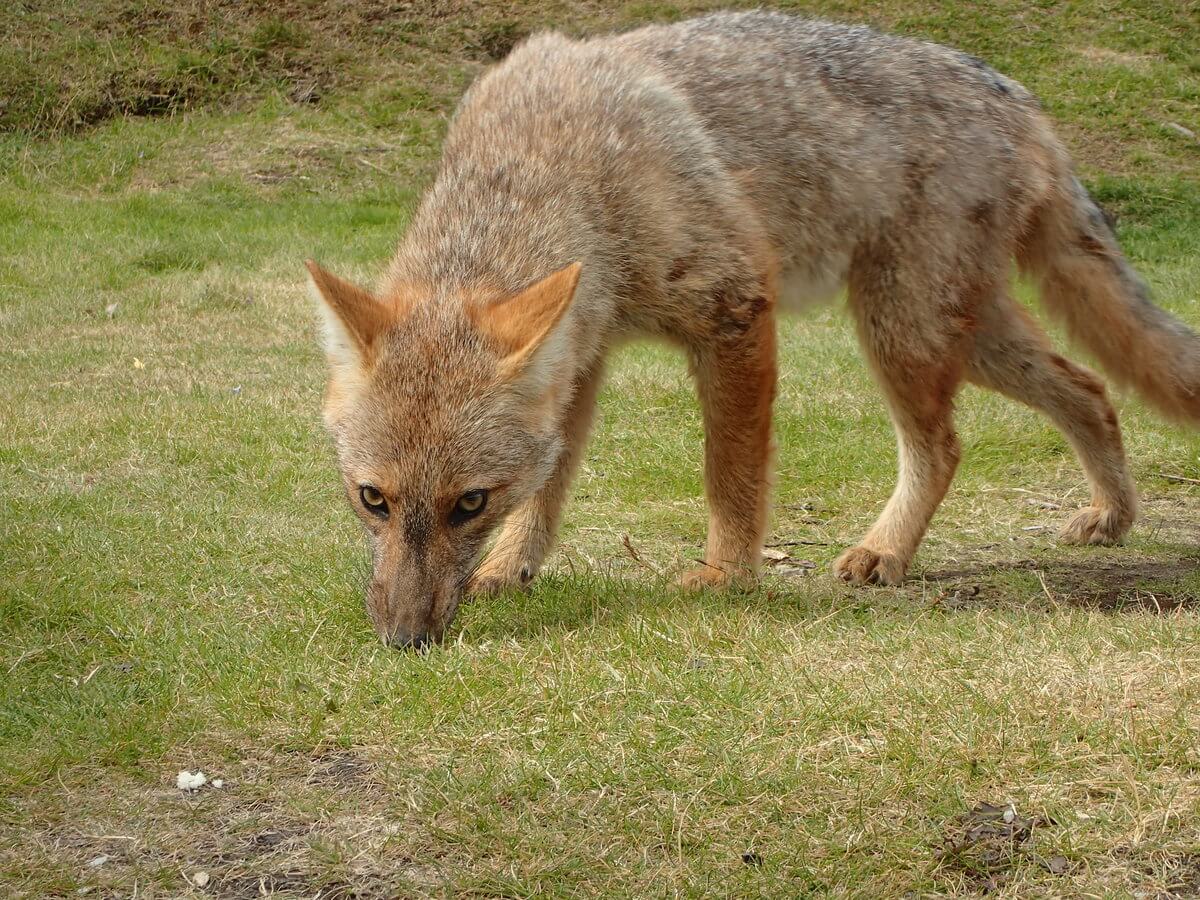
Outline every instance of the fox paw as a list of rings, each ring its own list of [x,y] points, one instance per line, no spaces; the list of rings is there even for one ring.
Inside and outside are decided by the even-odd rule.
[[[1061,530],[1061,539],[1067,543],[1085,545],[1109,545],[1119,542],[1129,528],[1130,523],[1115,509],[1090,506],[1079,510]]]
[[[466,593],[473,596],[490,596],[511,588],[525,589],[535,577],[531,566],[525,565],[514,571],[505,567],[489,567],[485,562],[467,584]]]
[[[894,554],[877,552],[858,545],[847,550],[834,562],[833,571],[837,577],[854,585],[876,584],[885,585],[897,585],[904,579],[907,567],[906,563]]]
[[[753,585],[755,578],[753,574],[747,571],[734,573],[713,565],[703,563],[682,573],[677,581],[684,590],[695,591],[709,589],[744,589]]]

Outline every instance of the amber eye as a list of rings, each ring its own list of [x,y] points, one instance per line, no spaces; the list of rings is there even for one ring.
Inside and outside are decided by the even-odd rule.
[[[461,496],[457,501],[451,517],[452,524],[460,524],[480,514],[485,508],[487,501],[487,490],[472,490]]]
[[[360,487],[360,498],[363,506],[376,515],[386,519],[388,512],[388,506],[386,500],[378,489],[370,485],[364,485]]]

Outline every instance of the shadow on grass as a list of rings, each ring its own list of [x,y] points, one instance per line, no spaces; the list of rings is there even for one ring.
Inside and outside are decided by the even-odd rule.
[[[949,609],[962,609],[982,605],[997,607],[1019,599],[1037,599],[1037,594],[1050,603],[1115,612],[1143,611],[1169,613],[1182,608],[1200,608],[1200,555],[1193,553],[1163,560],[1140,559],[1123,562],[1111,560],[1048,562],[1029,559],[991,562],[965,568],[928,571],[922,576],[925,583],[944,587],[943,597],[951,602],[940,604]],[[1033,597],[1027,596],[1030,588],[1036,592]]]
[[[525,639],[551,630],[620,625],[638,617],[656,618],[661,613],[692,603],[718,608],[724,603],[720,594],[687,595],[664,580],[656,579],[641,580],[609,574],[578,572],[571,574],[542,574],[529,590],[511,589],[492,596],[467,599],[455,629],[468,641],[484,639]]]
[[[543,575],[529,592],[514,591],[473,602],[487,607],[479,618],[468,613],[459,624],[466,640],[522,639],[551,630],[624,625],[635,618],[652,622],[677,615],[722,617],[748,611],[784,625],[814,620],[830,614],[876,614],[890,610],[907,615],[931,605],[947,611],[1027,609],[1039,600],[1049,611],[1056,607],[1085,608],[1114,613],[1143,611],[1164,614],[1181,609],[1200,609],[1200,554],[1193,552],[1159,560],[1136,559],[1124,562],[1107,559],[1048,562],[1034,559],[997,560],[959,568],[936,569],[924,572],[900,588],[849,588],[822,571],[796,581],[769,578],[756,591],[686,593],[666,580],[648,580],[601,574]]]

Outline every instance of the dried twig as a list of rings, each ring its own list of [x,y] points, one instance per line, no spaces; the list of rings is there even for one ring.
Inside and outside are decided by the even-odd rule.
[[[1035,573],[1047,598],[1053,603],[1057,603],[1058,601],[1047,585],[1043,572],[1040,570],[1035,570]]]
[[[644,559],[633,546],[628,534],[622,534],[622,544],[631,558],[637,563],[658,576],[662,574],[661,570]]]
[[[1200,485],[1200,479],[1192,478],[1184,476],[1164,473],[1160,473],[1160,477],[1171,482],[1196,485]]]

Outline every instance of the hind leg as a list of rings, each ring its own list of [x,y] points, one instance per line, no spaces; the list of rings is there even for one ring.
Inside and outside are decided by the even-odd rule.
[[[898,483],[882,514],[858,545],[844,552],[834,563],[834,574],[851,583],[897,584],[903,579],[932,517],[950,485],[959,460],[960,450],[953,422],[953,399],[961,380],[970,338],[964,320],[954,312],[962,307],[948,286],[929,285],[913,293],[901,288],[893,270],[879,266],[850,279],[850,305],[855,315],[861,344],[887,400],[898,441],[899,463]]]
[[[1137,500],[1136,491],[1126,463],[1118,421],[1101,382],[1093,373],[1055,353],[1044,333],[1020,305],[1005,295],[1000,295],[981,309],[976,340],[966,375],[971,382],[996,390],[1044,413],[1062,431],[1074,449],[1089,479],[1092,494],[1091,505],[1079,511],[1063,529],[1063,538],[1071,543],[1108,544],[1121,540],[1136,516]]]

